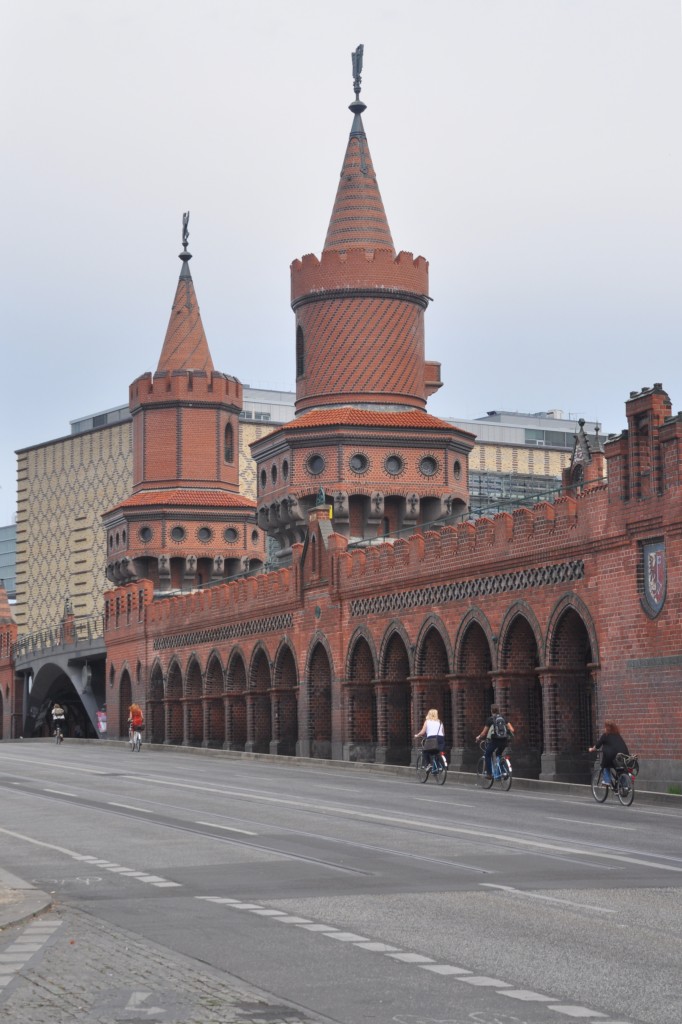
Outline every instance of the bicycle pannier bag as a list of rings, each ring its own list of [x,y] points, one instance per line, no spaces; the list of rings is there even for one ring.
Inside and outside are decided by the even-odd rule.
[[[494,716],[493,725],[494,736],[501,739],[507,737],[507,731],[506,722],[503,716],[499,714]]]
[[[426,751],[435,751],[439,750],[439,741],[437,736],[433,736],[425,738],[423,745],[423,749]]]

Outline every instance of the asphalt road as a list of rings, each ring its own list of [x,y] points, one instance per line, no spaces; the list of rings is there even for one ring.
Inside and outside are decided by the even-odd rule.
[[[586,794],[482,791],[471,785],[419,785],[413,777],[310,763],[301,765],[147,750],[133,755],[125,745],[36,743],[0,744],[0,862],[3,868],[54,894],[57,904],[149,947],[198,961],[301,1009],[312,1019],[355,1024],[529,1024],[576,1020],[660,1024],[682,1021],[682,862],[680,810],[641,803],[623,809],[612,797],[600,807]]]

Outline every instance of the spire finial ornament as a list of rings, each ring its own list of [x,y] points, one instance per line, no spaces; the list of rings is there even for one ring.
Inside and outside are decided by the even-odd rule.
[[[348,107],[356,116],[361,114],[366,108],[366,104],[360,100],[361,84],[361,76],[363,64],[364,45],[360,43],[352,54],[352,62],[354,82],[353,86],[355,94],[355,101]],[[361,128],[361,120],[358,124],[359,131]]]
[[[360,43],[352,55],[352,62],[354,82],[354,89],[356,100],[358,102],[361,89],[361,76],[363,63],[364,45]]]
[[[182,218],[182,237],[183,253],[179,254],[179,258],[186,264],[192,257],[191,253],[187,252],[188,248],[189,231],[188,227],[190,215],[189,211],[183,213]]]

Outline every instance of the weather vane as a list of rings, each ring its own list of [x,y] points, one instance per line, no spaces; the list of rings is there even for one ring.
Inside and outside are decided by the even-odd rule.
[[[352,54],[352,62],[354,82],[354,90],[357,102],[361,89],[361,77],[363,62],[364,45],[360,43]]]
[[[186,252],[188,245],[189,232],[188,227],[190,214],[189,210],[182,215],[182,241],[183,247]]]

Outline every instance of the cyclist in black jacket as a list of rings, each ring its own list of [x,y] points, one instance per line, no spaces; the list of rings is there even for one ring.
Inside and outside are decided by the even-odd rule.
[[[590,753],[601,749],[602,785],[610,786],[612,782],[611,768],[614,767],[615,758],[618,753],[629,754],[628,748],[616,723],[611,720],[606,720],[604,724],[604,731],[595,745],[589,748]]]

